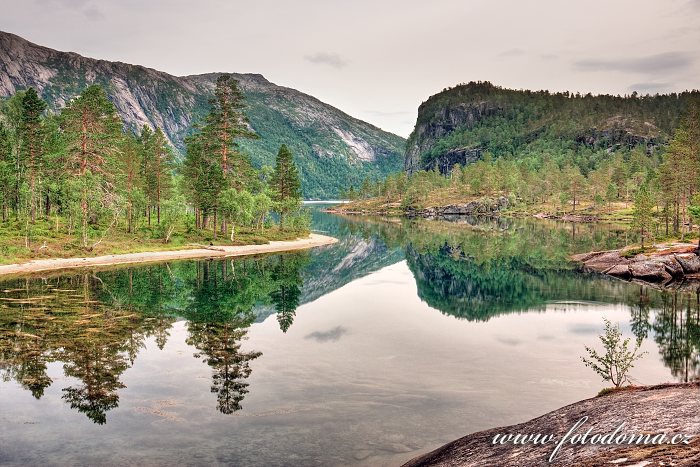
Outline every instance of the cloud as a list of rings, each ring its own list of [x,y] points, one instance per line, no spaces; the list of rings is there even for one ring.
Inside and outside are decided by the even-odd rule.
[[[526,52],[525,50],[518,48],[513,48],[501,52],[497,55],[500,57],[512,57],[521,56],[525,54]]]
[[[97,8],[93,6],[89,6],[91,7],[86,8],[83,10],[83,14],[89,19],[94,20],[100,20],[104,19],[104,14]]]
[[[90,0],[35,0],[35,3],[43,7],[49,8],[57,4],[71,10],[81,10],[81,11],[85,17],[91,20],[101,20],[106,17],[98,7],[89,4]]]
[[[338,69],[342,68],[346,66],[346,62],[339,55],[334,53],[329,53],[319,52],[312,55],[308,55],[304,56],[304,59],[312,63],[320,65],[327,65],[332,67]]]
[[[665,91],[668,91],[674,88],[673,83],[659,82],[644,82],[632,84],[628,88],[629,91],[636,91],[642,94],[650,94],[661,93]]]
[[[554,60],[558,59],[559,56],[557,54],[551,53],[545,53],[540,55],[540,57],[544,60]]]
[[[342,336],[348,332],[348,330],[341,326],[337,326],[337,327],[327,331],[316,331],[309,334],[304,339],[313,339],[321,343],[332,341],[338,341]]]
[[[636,58],[604,59],[586,59],[574,62],[575,68],[581,71],[593,72],[598,71],[615,71],[631,73],[645,73],[652,74],[660,72],[667,72],[672,70],[687,69],[691,65],[693,60],[689,54],[678,52],[667,52],[649,56]]]
[[[79,9],[83,7],[87,4],[89,0],[36,0],[36,3],[40,5],[48,5],[52,3],[59,3],[68,8]]]

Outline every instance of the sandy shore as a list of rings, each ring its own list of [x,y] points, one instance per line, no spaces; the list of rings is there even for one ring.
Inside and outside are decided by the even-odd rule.
[[[0,276],[39,272],[44,271],[88,267],[99,267],[113,265],[133,263],[159,262],[184,259],[218,257],[232,257],[299,250],[337,243],[337,238],[316,234],[312,234],[307,238],[285,241],[273,241],[267,244],[238,246],[218,246],[181,250],[146,252],[82,258],[63,258],[34,260],[18,264],[0,265]]]

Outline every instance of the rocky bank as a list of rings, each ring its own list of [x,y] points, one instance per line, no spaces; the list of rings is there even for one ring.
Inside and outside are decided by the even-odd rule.
[[[385,204],[380,206],[368,205],[360,201],[345,205],[339,205],[325,210],[325,212],[344,214],[377,215],[386,215],[405,216],[410,218],[443,219],[451,220],[463,216],[494,215],[509,208],[511,204],[508,198],[502,196],[494,198],[482,198],[463,203],[441,205],[416,208],[412,207],[403,207],[398,203]]]
[[[580,263],[585,271],[610,275],[621,279],[642,281],[648,283],[665,286],[677,285],[700,284],[700,257],[697,253],[697,245],[689,244],[676,244],[649,254],[641,254],[631,257],[626,256],[624,250],[614,250],[586,253],[572,256],[573,260]]]
[[[436,466],[475,466],[524,467],[544,465],[589,467],[606,465],[615,466],[700,466],[700,382],[632,388],[575,403],[521,424],[491,429],[466,436],[408,462],[403,467]],[[589,417],[578,433],[584,433],[590,428],[592,434],[611,434],[623,421],[625,425],[618,433],[630,435],[682,434],[690,436],[689,444],[609,445],[592,444],[579,445],[564,444],[552,463],[548,462],[550,455],[561,438],[584,416]],[[543,445],[526,444],[516,446],[512,443],[493,445],[495,434],[539,434],[554,434],[556,441]]]

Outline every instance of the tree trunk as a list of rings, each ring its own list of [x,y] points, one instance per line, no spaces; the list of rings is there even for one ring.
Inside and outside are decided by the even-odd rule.
[[[130,201],[128,206],[127,221],[127,231],[128,233],[132,233],[132,229],[133,211],[133,207],[131,202]]]

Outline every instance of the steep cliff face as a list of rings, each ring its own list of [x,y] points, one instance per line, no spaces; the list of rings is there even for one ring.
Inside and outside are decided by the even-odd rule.
[[[251,126],[261,136],[260,140],[243,142],[241,147],[251,155],[254,165],[272,164],[280,144],[284,143],[291,147],[300,168],[305,196],[317,198],[337,196],[340,190],[350,185],[358,186],[364,177],[381,177],[401,169],[404,139],[350,116],[335,108],[299,91],[274,84],[258,74],[233,74],[245,94]],[[58,110],[90,84],[96,83],[105,87],[127,126],[136,132],[144,125],[161,128],[175,148],[182,154],[184,137],[191,131],[192,124],[207,112],[208,101],[219,73],[178,77],[146,67],[83,57],[74,53],[61,52],[34,44],[12,34],[0,32],[0,98],[10,96],[19,90],[35,87],[53,110]]]
[[[455,164],[466,165],[481,159],[486,151],[497,157],[518,157],[540,151],[543,146],[561,151],[585,148],[610,152],[642,146],[650,153],[667,141],[689,100],[698,95],[697,91],[674,94],[638,97],[602,96],[527,91],[503,89],[486,82],[473,82],[448,89],[431,97],[420,106],[416,125],[407,143],[403,168],[409,173],[437,168],[443,173],[448,173]]]
[[[446,137],[458,128],[472,129],[477,123],[490,116],[498,115],[503,109],[486,102],[472,103],[457,102],[453,105],[448,105],[436,108],[425,103],[420,106],[418,122],[408,141],[405,160],[405,170],[410,173],[426,169],[430,170],[436,166],[442,167],[446,165],[450,167],[458,163],[464,165],[478,160],[483,149],[479,147],[467,148],[454,148],[441,153],[442,161],[423,164],[420,156],[429,152],[441,138]]]

